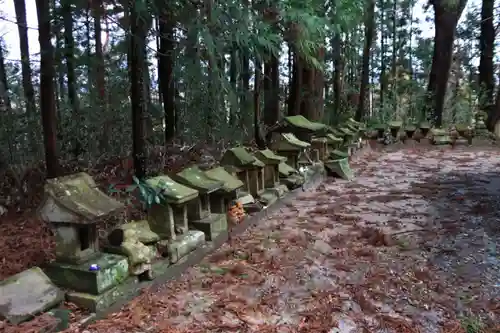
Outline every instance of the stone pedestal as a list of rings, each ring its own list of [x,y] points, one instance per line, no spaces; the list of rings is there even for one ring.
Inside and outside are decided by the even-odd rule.
[[[175,241],[169,240],[163,240],[159,242],[159,246],[166,249],[161,250],[169,253],[170,262],[172,264],[176,263],[182,258],[205,243],[205,235],[202,231],[194,230],[190,230],[183,234],[179,236]]]
[[[47,264],[45,268],[45,272],[56,285],[76,291],[86,293],[97,295],[101,294],[122,282],[128,277],[128,262],[126,257],[118,255],[101,253],[91,261],[77,265],[73,264],[61,263],[55,262]],[[100,268],[97,270],[91,270],[91,265],[96,265]]]

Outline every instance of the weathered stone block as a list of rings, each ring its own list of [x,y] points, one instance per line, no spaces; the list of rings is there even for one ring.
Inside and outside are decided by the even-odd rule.
[[[138,284],[138,281],[136,277],[129,277],[126,284],[116,286],[108,290],[101,294],[97,295],[87,293],[77,292],[67,292],[66,297],[67,301],[71,302],[78,306],[91,312],[99,312],[104,311],[114,304],[118,300],[123,299],[134,285],[133,281]]]
[[[77,265],[55,262],[47,264],[44,270],[49,277],[57,286],[70,289],[76,291],[98,295],[124,281],[129,276],[129,271],[128,258],[120,255],[101,253],[92,261]],[[89,269],[92,264],[97,265],[101,269],[94,271]]]
[[[202,231],[194,230],[190,230],[184,234],[179,237],[174,241],[170,240],[164,240],[159,242],[161,245],[166,247],[169,255],[170,261],[172,264],[178,262],[180,259],[188,254],[205,243],[205,235]]]
[[[207,241],[211,241],[215,239],[221,232],[225,232],[228,228],[227,219],[227,214],[211,214],[202,220],[190,221],[190,226],[198,230],[203,232]]]
[[[56,306],[64,300],[64,292],[54,285],[43,271],[39,267],[35,267],[26,270],[0,282],[0,320],[6,319],[11,323],[16,325],[32,318],[33,316],[46,311]]]

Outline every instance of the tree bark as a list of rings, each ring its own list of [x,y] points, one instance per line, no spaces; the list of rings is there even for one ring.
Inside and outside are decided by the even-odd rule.
[[[279,105],[280,101],[279,72],[279,60],[277,55],[271,55],[269,60],[264,65],[265,69],[264,82],[264,122],[266,127],[270,127],[276,124],[279,120],[280,112]]]
[[[453,4],[445,0],[434,0],[432,4],[434,8],[435,18],[435,33],[433,58],[427,92],[427,99],[424,108],[424,114],[427,118],[432,113],[432,117],[428,120],[432,120],[435,126],[440,127],[442,122],[444,103],[451,66],[453,48],[456,26],[466,4],[466,0],[459,0],[459,3]]]
[[[480,57],[479,70],[479,83],[480,87],[479,98],[479,106],[481,110],[488,112],[488,117],[487,126],[491,129],[494,124],[492,122],[493,115],[492,108],[495,85],[493,58],[494,58],[495,34],[495,30],[493,18],[494,10],[494,0],[482,0],[481,17],[481,25],[480,23],[481,32],[479,40]]]
[[[372,45],[374,32],[374,26],[375,22],[374,20],[375,0],[367,0],[369,1],[366,13],[365,34],[365,43],[363,51],[363,56],[360,93],[357,110],[355,116],[355,121],[362,121],[364,117],[365,109],[365,103],[368,90],[369,83],[370,65],[370,50]]]
[[[159,21],[160,42],[159,59],[159,79],[163,101],[165,124],[165,145],[174,139],[176,130],[176,125],[175,120],[176,116],[175,101],[175,88],[173,74],[175,57],[174,54],[174,30],[175,24],[172,16],[169,12],[169,8],[164,6],[157,6],[160,8]]]
[[[332,117],[332,121],[340,114],[341,110],[341,104],[342,68],[341,44],[341,40],[340,31],[337,31],[333,39],[333,45],[334,71],[333,87],[334,95],[334,111]]]
[[[54,62],[53,58],[54,54],[53,46],[51,43],[51,28],[50,5],[50,0],[36,0],[38,24],[39,30],[39,39],[41,55],[40,58],[40,98],[42,121],[44,136],[45,158],[47,173],[47,178],[54,178],[58,176],[59,170],[59,166],[57,154],[56,134],[57,135],[54,80]]]
[[[22,80],[24,95],[26,99],[26,110],[29,117],[33,117],[36,113],[36,109],[35,94],[32,79],[32,72],[30,62],[28,32],[26,16],[25,0],[14,0],[20,45],[21,64],[22,74]]]
[[[266,142],[264,138],[260,124],[261,120],[260,107],[261,81],[262,82],[261,76],[262,66],[259,60],[255,58],[255,64],[254,87],[254,94],[253,98],[254,106],[254,117],[253,121],[254,125],[254,138],[259,149],[266,149]]]
[[[133,159],[135,176],[140,179],[144,178],[146,174],[146,159],[145,120],[147,107],[147,103],[144,86],[144,72],[146,65],[143,51],[145,47],[147,30],[146,23],[143,19],[144,13],[139,13],[138,1],[134,0],[129,0],[130,16],[130,32],[129,65],[129,76],[131,84],[130,90],[132,111]]]
[[[301,90],[303,77],[302,76],[302,64],[299,58],[298,52],[294,48],[293,54],[292,79],[289,84],[290,86],[289,90],[288,103],[288,116],[299,115],[300,111],[302,96],[302,92]],[[289,44],[292,50],[294,47],[293,44]]]
[[[73,26],[72,9],[71,5],[72,1],[69,0],[63,0],[63,14],[64,30],[65,52],[67,76],[68,97],[72,107],[73,113],[77,117],[74,119],[78,119],[79,111],[79,103],[76,85],[75,65],[74,50]]]

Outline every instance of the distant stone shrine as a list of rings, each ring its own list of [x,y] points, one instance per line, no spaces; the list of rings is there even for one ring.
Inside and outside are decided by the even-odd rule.
[[[328,154],[329,154],[334,150],[340,148],[344,140],[343,139],[343,138],[335,136],[334,134],[327,134],[326,138],[327,140]]]
[[[220,162],[222,166],[230,166],[236,173],[238,177],[244,184],[245,190],[255,197],[264,189],[264,170],[265,164],[253,156],[243,147],[238,147],[227,150]]]
[[[295,169],[284,162],[283,162],[278,165],[280,183],[286,186],[290,190],[297,188],[304,184],[305,180],[304,176],[303,176]]]
[[[403,122],[401,121],[392,121],[388,123],[388,125],[391,135],[394,139],[399,139],[399,132],[403,125]]]
[[[313,137],[311,140],[311,146],[312,148],[317,150],[318,152],[318,156],[319,160],[323,161],[323,160],[327,159],[328,155],[328,147],[327,143],[328,141],[326,137]]]
[[[255,152],[254,156],[264,163],[266,165],[264,171],[264,184],[265,190],[260,194],[259,199],[266,207],[276,201],[277,199],[282,197],[288,192],[288,188],[285,186],[280,184],[279,179],[279,164],[286,161],[286,157],[281,156],[277,155],[269,149],[266,149]]]
[[[431,143],[434,145],[445,145],[452,144],[452,139],[449,132],[447,130],[439,129],[433,129],[429,132],[431,132]]]
[[[217,191],[216,195],[212,196],[211,206],[212,212],[219,214],[226,214],[229,210],[234,201],[237,199],[237,191],[241,189],[244,185],[242,181],[230,173],[222,167],[217,167],[212,169],[206,170],[205,173],[209,178],[219,181],[223,182],[222,188]],[[223,199],[222,202],[216,197],[220,195]]]
[[[299,140],[294,134],[290,133],[278,133],[273,139],[271,144],[270,149],[277,152],[277,154],[283,156],[287,158],[287,164],[295,169],[299,169],[299,158],[301,154],[306,154],[306,150],[312,145],[307,142]]]
[[[48,180],[45,186],[45,197],[38,211],[41,218],[53,226],[56,236],[56,260],[45,267],[46,273],[57,286],[72,290],[67,295],[68,299],[82,307],[94,311],[100,305],[112,303],[114,298],[105,294],[128,277],[129,269],[127,258],[123,256],[99,252],[97,229],[97,222],[123,209],[124,205],[100,191],[91,176],[85,173],[75,174]]]
[[[166,175],[149,178],[146,183],[155,189],[162,197],[163,201],[159,203],[154,202],[148,210],[148,220],[151,230],[159,235],[164,240],[159,242],[166,247],[171,263],[175,263],[195,249],[201,246],[205,241],[205,236],[203,232],[196,230],[189,230],[188,223],[188,205],[194,200],[198,200],[199,192],[195,189],[183,185],[175,181]]]
[[[286,161],[286,157],[277,155],[273,151],[269,149],[264,149],[266,150],[261,150],[256,152],[254,156],[264,163],[266,165],[264,171],[264,186],[267,188],[271,188],[275,187],[279,185],[279,164]]]
[[[452,138],[455,140],[455,144],[472,144],[473,134],[472,128],[467,124],[458,124],[454,126],[457,134],[455,138]],[[495,134],[496,128],[496,126],[494,132]]]
[[[197,166],[193,166],[183,170],[172,177],[173,179],[182,184],[195,189],[199,192],[199,196],[188,203],[188,215],[189,225],[196,229],[204,232],[206,240],[213,241],[219,234],[227,232],[227,217],[225,213],[216,213],[212,210],[211,203],[214,203],[214,207],[222,207],[224,203],[224,198],[219,191],[223,188],[224,182],[209,177]]]
[[[357,135],[356,133],[352,131],[345,127],[340,127],[336,130],[338,130],[344,138],[344,144],[347,145],[353,143],[353,142]]]

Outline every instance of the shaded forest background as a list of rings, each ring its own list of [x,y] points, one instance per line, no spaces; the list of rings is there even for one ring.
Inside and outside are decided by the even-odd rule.
[[[478,112],[486,114],[490,130],[500,117],[500,60],[495,48],[500,30],[500,4],[490,0],[467,6],[467,0],[432,0],[423,7],[414,0],[242,0],[115,0],[36,0],[39,40],[28,40],[26,14],[26,0],[2,0],[14,2],[20,41],[21,59],[11,59],[4,42],[0,40],[0,97],[2,120],[0,127],[0,167],[5,175],[0,204],[7,207],[17,202],[29,202],[28,196],[43,184],[45,177],[53,177],[79,169],[103,171],[101,178],[126,178],[135,173],[138,177],[182,162],[182,155],[199,160],[211,155],[206,151],[240,143],[254,143],[263,147],[268,132],[283,116],[301,114],[312,120],[335,124],[349,117],[372,123],[400,119],[407,123],[429,120],[439,127],[455,123],[470,123]],[[424,38],[416,13],[424,11],[435,27],[435,38]],[[29,51],[29,43],[40,43],[40,60],[35,61]]]

